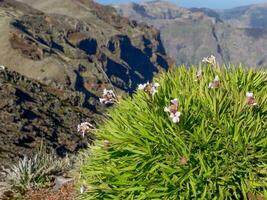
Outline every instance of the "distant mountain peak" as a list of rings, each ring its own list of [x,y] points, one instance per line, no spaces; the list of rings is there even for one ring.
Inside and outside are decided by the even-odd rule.
[[[153,0],[149,1],[144,1],[143,4],[151,4],[149,5],[154,4],[159,4],[172,5],[176,5],[176,4],[171,2],[167,0]]]
[[[139,3],[133,3],[117,5],[115,7],[120,14],[122,14],[127,17],[136,16],[133,18],[139,19],[138,16],[139,14],[144,20],[144,18],[152,20],[158,19],[167,20],[177,20],[205,18],[214,18],[214,16],[210,16],[208,15],[202,10],[201,9],[192,11],[191,10],[186,8],[180,7],[176,4],[170,1],[160,0],[155,0],[151,1],[147,1]]]

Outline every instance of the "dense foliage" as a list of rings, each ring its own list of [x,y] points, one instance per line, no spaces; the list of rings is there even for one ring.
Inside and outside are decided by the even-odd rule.
[[[266,71],[257,71],[240,67],[229,67],[213,68],[209,66],[202,67],[201,74],[196,67],[188,68],[182,66],[161,76],[157,81],[160,85],[156,94],[152,95],[143,91],[139,91],[131,98],[120,101],[116,107],[110,111],[108,121],[96,132],[97,138],[94,146],[90,148],[91,155],[81,167],[81,185],[87,189],[80,195],[79,199],[187,199],[236,199],[263,198],[267,196],[267,80]],[[164,108],[170,105],[170,100],[178,98],[178,109],[181,114],[178,123],[174,123]],[[247,92],[253,92],[252,99],[248,96]]]

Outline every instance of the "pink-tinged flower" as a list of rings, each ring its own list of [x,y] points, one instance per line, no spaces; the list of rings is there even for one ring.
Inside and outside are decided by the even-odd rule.
[[[202,62],[207,64],[211,64],[214,68],[215,67],[217,66],[216,57],[214,55],[210,55],[212,56],[204,57],[202,60]]]
[[[114,104],[116,100],[116,96],[114,92],[112,91],[114,90],[110,90],[104,89],[102,98],[99,98],[100,102],[107,105]]]
[[[142,90],[151,95],[154,95],[158,90],[159,84],[157,83],[150,83],[148,82],[144,84],[139,84],[138,86],[138,90]]]
[[[84,122],[80,124],[77,126],[77,132],[82,134],[82,138],[83,137],[86,135],[84,134],[91,130],[95,128],[94,127],[91,123],[87,122]]]
[[[220,81],[218,75],[216,75],[215,79],[211,82],[209,84],[209,88],[214,89],[219,88],[220,84]]]
[[[253,94],[252,92],[248,92],[246,93],[247,101],[247,105],[253,106],[257,105],[256,99]]]
[[[178,100],[177,98],[172,100],[171,101],[171,105],[169,107],[165,107],[164,110],[165,112],[169,113],[169,117],[171,118],[174,123],[178,123],[180,120],[181,112],[178,111]]]
[[[196,80],[194,81],[199,81],[203,76],[203,74],[202,70],[199,70],[196,75]]]

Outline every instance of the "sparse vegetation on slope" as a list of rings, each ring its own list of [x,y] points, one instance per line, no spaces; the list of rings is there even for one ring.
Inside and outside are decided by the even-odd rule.
[[[195,67],[190,68],[180,67],[164,75],[156,81],[160,84],[157,92],[153,95],[145,90],[138,92],[131,98],[120,101],[116,108],[110,111],[110,119],[96,132],[97,138],[94,146],[90,149],[91,155],[81,167],[81,176],[80,185],[83,189],[79,199],[197,199],[264,199],[267,195],[267,122],[267,78],[266,71],[258,71],[232,67],[213,68],[206,65],[201,71]]]
[[[35,154],[31,157],[26,156],[18,161],[18,163],[14,164],[8,169],[4,169],[1,173],[5,176],[5,181],[10,188],[16,192],[24,192],[30,189],[41,187],[44,187],[47,183],[47,186],[50,182],[51,177],[56,175],[61,174],[71,169],[73,161],[68,157],[61,159],[57,157],[57,156],[53,154],[48,154],[42,146]]]
[[[74,195],[73,183],[72,179],[60,179],[61,176],[68,173],[72,169],[74,168],[75,156],[67,156],[63,158],[58,157],[54,152],[47,152],[47,148],[41,145],[39,149],[33,152],[33,156],[25,156],[7,168],[0,167],[0,174],[1,178],[0,183],[0,200],[15,199],[23,200],[46,199],[56,200],[65,199],[73,199],[73,196],[66,198],[66,196]],[[48,198],[49,194],[55,197]]]

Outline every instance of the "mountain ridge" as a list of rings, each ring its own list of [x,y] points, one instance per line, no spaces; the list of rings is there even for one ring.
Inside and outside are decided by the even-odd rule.
[[[192,9],[181,8],[173,4],[166,7],[157,5],[161,4],[166,6],[164,2],[157,3],[149,2],[151,3],[144,2],[137,5],[135,3],[135,8],[130,4],[116,5],[115,7],[121,15],[128,17],[133,20],[144,22],[154,26],[160,30],[164,46],[170,56],[175,59],[177,65],[186,64],[184,65],[199,64],[203,57],[213,54],[215,55],[220,63],[240,65],[241,60],[244,65],[252,67],[262,67],[267,65],[266,56],[267,58],[267,50],[266,46],[267,42],[266,38],[267,34],[267,30],[256,25],[254,26],[249,26],[247,22],[242,22],[242,15],[239,22],[235,22],[229,18],[229,20],[223,20],[223,11],[219,11],[205,8],[190,8]],[[265,7],[265,4],[260,4],[256,6],[251,6],[248,8],[252,8]],[[153,14],[153,18],[149,17]]]
[[[27,14],[28,10],[21,14],[16,16],[18,19],[14,20],[11,16],[11,31],[18,32],[21,37],[21,43],[37,43],[43,50],[45,56],[37,62],[25,61],[25,65],[39,65],[44,60],[54,67],[41,74],[39,70],[35,71],[36,67],[29,67],[24,71],[20,66],[12,68],[25,75],[35,78],[39,75],[42,80],[46,73],[54,79],[58,80],[66,85],[65,78],[59,76],[63,74],[68,75],[73,87],[75,80],[75,73],[71,72],[75,68],[65,65],[88,65],[84,67],[93,68],[87,71],[98,71],[102,66],[112,81],[113,77],[123,84],[117,87],[123,90],[129,92],[133,91],[138,82],[144,82],[152,78],[153,74],[162,69],[167,68],[168,59],[160,43],[159,34],[156,30],[145,25],[139,25],[117,15],[113,8],[102,6],[91,1],[71,0],[56,2],[65,4],[65,7],[58,7],[51,1],[41,4],[42,1],[35,1],[34,5],[38,8],[38,5],[45,10],[51,10],[47,13],[36,10],[36,14]],[[133,56],[141,56],[145,64],[137,63],[132,60],[119,49],[124,46],[129,49]],[[9,66],[20,65],[18,62],[9,62],[13,59],[3,57],[2,64]],[[10,5],[16,5],[17,1],[3,1]],[[123,74],[113,74],[118,70],[124,71]],[[137,64],[142,66],[143,69],[134,69]],[[116,63],[118,69],[113,69],[112,63]],[[53,70],[59,74],[50,74],[48,73]],[[116,47],[113,52],[110,49],[112,45]],[[126,72],[130,75],[122,80]],[[72,17],[74,11],[79,14]],[[97,73],[93,76],[103,76]],[[31,44],[28,51],[32,51]],[[134,72],[139,70],[139,75]],[[130,82],[135,82],[131,87]],[[22,49],[22,53],[28,50]],[[60,57],[56,60],[54,56]],[[157,60],[163,61],[159,64]],[[32,71],[33,75],[27,72]],[[7,23],[5,27],[10,26]],[[53,6],[52,10],[48,9]],[[104,11],[107,14],[103,15]]]

